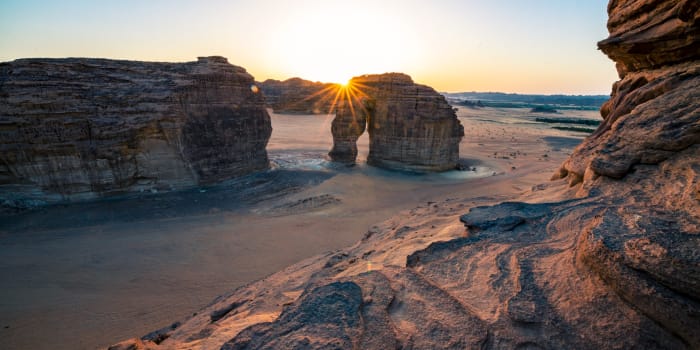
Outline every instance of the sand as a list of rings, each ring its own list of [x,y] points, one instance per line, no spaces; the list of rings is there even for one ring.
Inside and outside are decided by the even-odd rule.
[[[330,116],[272,115],[273,133],[268,149],[274,167],[271,171],[221,185],[169,194],[52,207],[21,215],[0,218],[0,335],[0,341],[6,349],[92,349],[142,334],[144,329],[157,329],[194,313],[218,296],[311,256],[350,245],[360,239],[373,224],[430,201],[443,201],[447,198],[470,198],[493,201],[517,197],[546,181],[585,134],[552,129],[550,125],[534,122],[534,115],[525,109],[460,108],[458,115],[465,127],[465,137],[460,146],[462,161],[477,170],[427,175],[411,175],[364,166],[368,143],[366,135],[359,140],[360,164],[352,168],[338,167],[324,160],[331,145]],[[565,111],[561,116],[598,119],[597,111]]]

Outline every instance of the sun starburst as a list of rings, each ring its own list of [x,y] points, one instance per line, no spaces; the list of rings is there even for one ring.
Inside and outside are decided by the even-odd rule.
[[[364,101],[368,98],[367,94],[363,91],[368,87],[352,79],[350,79],[344,84],[335,84],[332,89],[334,94],[333,101],[330,106],[329,110],[329,114],[335,112],[339,106],[347,106],[350,110],[354,119],[356,119],[356,108],[360,108],[364,109],[365,105]]]

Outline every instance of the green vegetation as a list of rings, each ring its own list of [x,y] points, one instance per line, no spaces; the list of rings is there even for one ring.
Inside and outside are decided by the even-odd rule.
[[[464,100],[460,100],[462,101],[457,101],[455,104],[462,106],[473,108],[479,108],[484,107],[484,106],[480,100],[474,101]]]
[[[537,106],[531,109],[530,113],[560,113],[553,107],[548,105],[544,105],[542,106]]]

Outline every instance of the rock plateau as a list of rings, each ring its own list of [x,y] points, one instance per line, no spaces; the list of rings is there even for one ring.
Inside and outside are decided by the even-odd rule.
[[[614,84],[611,99],[601,110],[604,121],[596,132],[585,140],[555,174],[556,183],[534,189],[517,201],[486,205],[487,199],[471,198],[426,204],[371,228],[360,242],[346,249],[311,258],[222,297],[180,325],[115,345],[112,349],[176,348],[241,349],[415,348],[420,349],[544,349],[551,348],[602,349],[700,349],[700,115],[700,41],[699,34],[700,3],[694,0],[611,0],[608,7],[610,37],[598,44],[618,65],[621,80]]]
[[[56,201],[96,198],[111,194],[144,191],[162,191],[218,182],[269,167],[265,148],[271,133],[271,126],[262,95],[253,91],[254,79],[243,68],[231,65],[222,57],[200,57],[197,62],[177,63],[162,63],[80,58],[54,59],[22,59],[0,64],[0,199],[5,206],[24,207]]]

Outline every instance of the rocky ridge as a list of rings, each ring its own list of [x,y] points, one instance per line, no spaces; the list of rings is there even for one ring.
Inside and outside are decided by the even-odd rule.
[[[698,39],[700,35],[699,15],[700,3],[692,1],[611,1],[609,5],[610,18],[607,26],[611,36],[599,43],[599,48],[618,64],[616,66],[621,79],[614,84],[610,100],[602,106],[601,111],[604,120],[601,127],[579,147],[564,165],[558,177],[568,177],[572,184],[580,182],[585,176],[587,184],[600,175],[615,178],[621,178],[630,173],[636,164],[658,164],[698,143],[700,138],[699,107],[695,102],[700,85],[698,77],[700,72]]]
[[[298,78],[291,78],[283,81],[269,79],[258,84],[265,96],[268,105],[273,109],[275,113],[288,114],[316,114],[331,113],[333,102],[334,93],[337,89],[337,84],[316,82],[309,81]]]
[[[388,73],[376,75],[365,75],[351,79],[338,104],[336,110],[336,116],[332,124],[334,144],[329,154],[332,160],[354,164],[357,154],[356,141],[366,128],[370,138],[370,150],[367,160],[368,164],[386,168],[413,171],[441,171],[455,169],[459,159],[459,143],[465,133],[451,106],[447,102],[444,97],[428,86],[417,84],[407,75],[399,73]]]
[[[200,57],[197,62],[177,63],[144,62],[81,58],[53,59],[24,59],[0,63],[0,184],[2,205],[14,207],[24,207],[66,200],[90,199],[118,193],[164,191],[217,182],[269,167],[265,148],[271,133],[271,126],[262,95],[252,90],[254,79],[243,68],[231,65],[224,57]]]
[[[605,122],[579,146],[555,176],[557,182],[536,188],[518,200],[496,204],[477,198],[428,203],[374,227],[353,247],[308,259],[222,297],[181,324],[115,345],[113,349],[207,348],[214,349],[303,348],[447,348],[520,349],[559,348],[595,349],[606,348],[685,349],[700,348],[700,197],[700,117],[699,60],[697,31],[700,6],[696,1],[650,0],[612,0],[608,6],[610,37],[599,44],[618,64],[621,80],[614,84],[611,100],[600,110]],[[656,49],[666,52],[663,59],[655,56]]]

